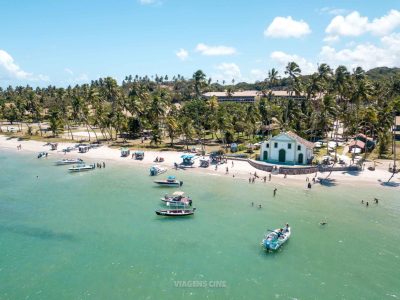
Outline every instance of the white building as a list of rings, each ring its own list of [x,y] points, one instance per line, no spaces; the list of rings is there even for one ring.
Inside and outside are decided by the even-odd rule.
[[[260,160],[271,163],[284,164],[302,164],[300,165],[310,164],[313,157],[313,150],[314,144],[300,137],[296,134],[290,131],[288,132],[282,132],[266,141],[261,144],[260,153]]]
[[[203,94],[204,98],[208,99],[215,96],[218,100],[218,102],[226,102],[249,103],[253,103],[263,97],[263,93],[261,91],[251,90],[245,91],[236,91],[230,94],[226,92],[208,92]],[[268,99],[282,99],[280,98],[288,99],[301,100],[305,99],[305,94],[299,95],[292,94],[287,91],[283,90],[271,90],[264,96]]]

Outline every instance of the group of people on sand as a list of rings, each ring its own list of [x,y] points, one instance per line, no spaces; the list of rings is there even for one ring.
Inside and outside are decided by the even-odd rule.
[[[20,144],[18,145],[17,146],[17,150],[21,150],[22,149],[22,145]]]
[[[380,203],[379,202],[379,199],[378,198],[374,198],[375,205],[376,204]],[[365,203],[366,207],[370,206],[369,205],[369,203],[367,200]],[[361,200],[361,204],[364,204],[364,200]]]
[[[106,166],[106,165],[104,161],[102,162],[98,162],[96,163],[96,167],[102,169],[100,168],[105,168]]]

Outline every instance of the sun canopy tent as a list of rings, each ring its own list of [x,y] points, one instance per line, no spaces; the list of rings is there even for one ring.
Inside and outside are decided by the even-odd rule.
[[[185,154],[181,156],[182,160],[182,163],[181,164],[186,166],[190,166],[194,164],[194,160],[198,157],[197,156],[189,154]]]

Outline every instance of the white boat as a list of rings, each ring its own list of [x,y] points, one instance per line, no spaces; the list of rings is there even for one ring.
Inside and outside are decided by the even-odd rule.
[[[166,172],[167,170],[168,169],[159,165],[155,165],[150,168],[150,176],[156,176]]]
[[[179,187],[183,185],[183,182],[181,181],[176,180],[176,177],[174,176],[168,176],[166,180],[156,180],[153,182],[161,186],[174,187]]]
[[[88,165],[84,164],[80,164],[69,168],[68,170],[72,172],[81,172],[85,171],[94,170],[95,168],[95,164]]]
[[[55,165],[61,165],[78,164],[84,164],[84,161],[82,159],[78,158],[76,159],[65,159],[59,160],[55,162]]]
[[[276,250],[280,248],[290,237],[291,233],[291,229],[289,225],[287,223],[286,226],[282,229],[269,230],[269,233],[265,235],[264,239],[262,241],[261,245],[267,250]]]
[[[186,196],[185,197],[185,193],[181,191],[177,191],[170,195],[166,194],[161,200],[168,206],[190,206],[192,205],[192,201],[190,197]]]

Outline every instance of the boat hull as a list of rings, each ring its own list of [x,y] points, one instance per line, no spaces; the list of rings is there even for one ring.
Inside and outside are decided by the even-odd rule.
[[[261,244],[265,250],[269,250],[274,251],[278,250],[280,247],[288,241],[291,235],[291,229],[289,226],[289,230],[285,232],[283,236],[278,238],[277,239],[277,234],[279,231],[279,229],[275,229],[274,231],[270,233],[262,240]]]
[[[194,209],[187,210],[189,209],[184,210],[180,209],[162,210],[156,210],[155,212],[156,214],[161,216],[176,217],[181,217],[193,215],[195,211],[195,207]]]
[[[181,182],[176,181],[172,182],[164,181],[154,181],[154,183],[160,185],[158,186],[174,187],[178,187],[182,185]]]

